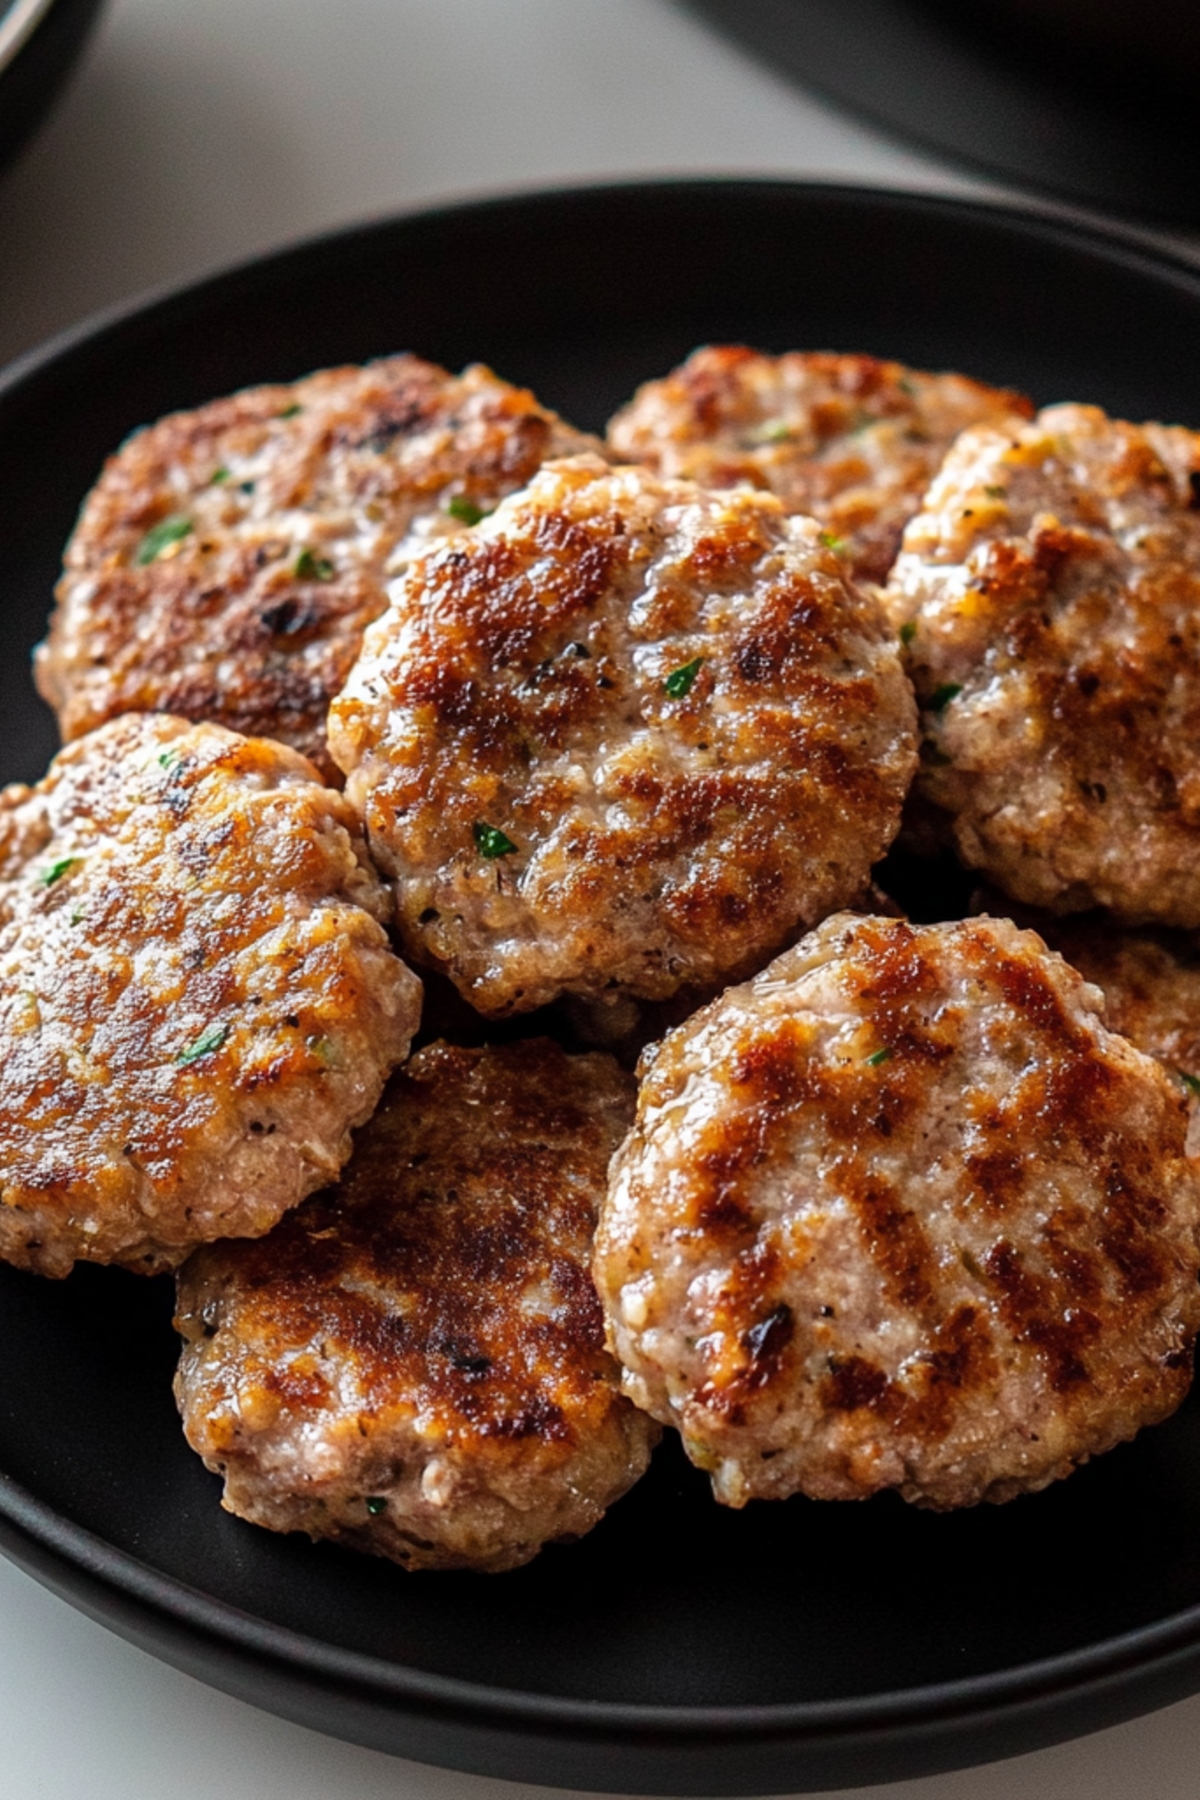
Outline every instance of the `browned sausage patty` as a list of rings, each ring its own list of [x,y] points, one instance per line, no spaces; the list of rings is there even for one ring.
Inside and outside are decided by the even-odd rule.
[[[443,968],[477,1009],[492,1015],[535,1008],[562,993],[653,997],[751,972],[803,926],[854,900],[894,834],[915,763],[913,698],[877,599],[851,585],[812,521],[788,517],[775,497],[739,490],[721,494],[583,457],[550,465],[466,539],[411,563],[394,587],[391,610],[367,632],[362,656],[330,714],[330,748],[347,775],[347,795],[363,811],[374,856],[395,883],[401,939],[415,959]]]
[[[120,1263],[147,1273],[175,1265],[200,1241],[266,1231],[284,1211],[336,1174],[350,1150],[349,1130],[370,1115],[390,1068],[405,1055],[419,1016],[420,984],[392,953],[380,922],[387,903],[342,796],[320,784],[310,764],[281,746],[159,714],[114,720],[62,752],[37,788],[7,788],[0,805],[0,1257],[45,1274],[64,1276],[76,1260]]]
[[[608,1161],[633,1116],[633,1082],[604,1054],[570,1058],[548,1041],[529,1041],[495,1049],[426,1048],[395,1078],[338,1187],[310,1201],[259,1242],[215,1245],[196,1254],[179,1274],[179,1327],[187,1339],[176,1386],[189,1442],[225,1480],[225,1507],[258,1524],[342,1541],[413,1567],[507,1569],[529,1560],[546,1540],[582,1535],[642,1473],[659,1429],[621,1397],[587,1264]]]
[[[1064,404],[1011,433],[982,427],[960,438],[907,532],[886,598],[906,642],[926,735],[919,792],[945,816],[959,855],[1017,900],[1067,914],[1103,905],[1128,924],[1200,925],[1200,433],[1114,421],[1094,407]]]
[[[1028,418],[1033,409],[1024,396],[951,374],[930,374],[864,355],[795,352],[772,357],[737,346],[701,348],[669,376],[646,384],[609,425],[609,442],[617,455],[714,488],[744,483],[776,493],[789,511],[813,515],[822,522],[859,578],[883,581],[899,547],[901,533],[955,437],[970,424]]]
[[[943,1509],[1035,1490],[1171,1412],[1187,1392],[1200,1305],[1197,1281],[1200,1171],[1184,1157],[1185,1100],[1158,1065],[1101,1025],[1098,994],[1036,937],[998,919],[930,926],[844,915],[831,919],[743,987],[732,989],[646,1054],[636,1127],[615,1159],[593,1267],[629,1395],[658,1418],[678,1425],[692,1459],[711,1472],[717,1498],[734,1506],[756,1497],[856,1498],[894,1487],[908,1500]]]
[[[357,654],[364,626],[384,609],[387,574],[407,543],[460,530],[529,478],[546,457],[599,446],[479,364],[456,377],[411,355],[323,372],[292,384],[254,388],[165,419],[133,436],[108,462],[69,543],[48,639],[36,656],[36,681],[70,740],[121,711],[152,710],[217,721],[244,733],[274,737],[304,752],[330,775],[324,736],[325,713]]]

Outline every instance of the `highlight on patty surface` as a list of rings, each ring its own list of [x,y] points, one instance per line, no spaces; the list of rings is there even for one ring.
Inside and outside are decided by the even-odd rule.
[[[421,985],[392,952],[382,925],[389,906],[346,803],[301,756],[276,744],[159,714],[115,719],[61,752],[36,788],[9,787],[0,800],[0,1256],[18,1266],[61,1277],[78,1260],[113,1262],[147,1273],[174,1266],[202,1240],[265,1232],[287,1208],[334,1176],[350,1152],[350,1130],[370,1116],[389,1070],[405,1055],[419,1018]]]
[[[585,456],[549,465],[465,539],[411,562],[395,583],[390,611],[368,630],[361,657],[330,713],[330,746],[365,821],[373,855],[395,886],[400,937],[413,959],[443,969],[478,1010],[495,1015],[541,1006],[561,994],[654,998],[748,974],[801,929],[856,898],[894,834],[915,763],[914,706],[894,640],[875,597],[851,584],[814,521],[788,517],[775,497],[739,490],[721,494]]]
[[[587,1263],[608,1160],[632,1119],[634,1082],[605,1054],[570,1057],[546,1040],[530,1040],[499,1048],[427,1047],[394,1077],[380,1109],[360,1136],[342,1182],[290,1214],[266,1239],[206,1247],[180,1271],[178,1325],[187,1339],[175,1388],[190,1443],[225,1480],[225,1507],[261,1525],[330,1538],[416,1568],[508,1569],[526,1562],[549,1540],[580,1536],[644,1473],[659,1428],[621,1396]]]
[[[287,742],[332,775],[324,741],[325,714],[357,654],[364,626],[385,608],[388,575],[412,544],[462,531],[529,479],[544,459],[600,446],[480,364],[457,376],[409,354],[366,364],[322,371],[293,383],[256,387],[165,418],[132,436],[107,462],[68,545],[49,636],[36,654],[36,681],[68,740],[127,710],[166,711]]]
[[[858,579],[884,580],[896,555],[905,523],[918,509],[925,490],[956,436],[970,425],[1028,419],[1033,409],[1024,395],[988,386],[954,373],[931,374],[870,356],[796,351],[772,357],[738,345],[700,348],[666,378],[647,382],[609,424],[609,442],[616,455],[713,488],[744,484],[773,491],[790,511],[819,518]]]
[[[716,1498],[737,1507],[753,1497],[861,1498],[890,1487],[916,1503],[947,1509],[1037,1489],[1173,1411],[1188,1390],[1200,1303],[1197,1281],[1200,1174],[1184,1155],[1185,1100],[1159,1066],[1101,1024],[1098,994],[1033,934],[989,917],[935,927],[844,915],[830,919],[747,984],[733,988],[645,1054],[636,1125],[615,1159],[593,1267],[629,1396],[680,1431],[692,1460],[711,1472]]]
[[[1095,407],[1061,404],[1016,431],[980,428],[960,438],[907,532],[886,593],[921,705],[924,736],[918,794],[940,811],[959,856],[1017,900],[1065,914],[1103,905],[1126,924],[1200,925],[1200,433],[1113,420]]]

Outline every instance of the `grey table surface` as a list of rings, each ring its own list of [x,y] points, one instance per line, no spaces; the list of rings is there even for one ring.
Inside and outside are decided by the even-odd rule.
[[[611,177],[704,171],[795,175],[946,192],[1003,192],[898,145],[776,78],[666,0],[113,0],[92,51],[54,117],[0,184],[0,363],[93,311],[163,284],[175,283],[329,227],[456,197]],[[183,1786],[239,1800],[506,1800],[553,1793],[419,1766],[330,1740],[217,1693],[126,1645],[0,1560],[0,1792],[14,1800],[163,1800]],[[1069,1745],[974,1770],[861,1791],[894,1800],[1195,1800],[1200,1697]],[[1200,257],[1200,237],[1175,236],[1174,246]]]

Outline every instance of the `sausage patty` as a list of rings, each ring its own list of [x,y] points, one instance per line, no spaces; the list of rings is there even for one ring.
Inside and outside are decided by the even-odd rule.
[[[743,482],[776,493],[789,511],[813,515],[821,521],[858,578],[883,581],[894,559],[904,527],[955,437],[970,424],[1028,418],[1033,408],[1022,395],[984,385],[956,374],[930,374],[864,355],[794,352],[772,357],[742,347],[712,346],[700,349],[668,377],[645,384],[609,425],[609,441],[616,455],[719,489]]]
[[[63,1276],[77,1259],[119,1263],[146,1273],[173,1266],[202,1240],[265,1232],[286,1209],[334,1176],[350,1151],[350,1129],[369,1117],[391,1067],[405,1055],[419,1017],[420,985],[391,951],[380,922],[388,904],[344,801],[292,750],[162,715],[139,715],[111,722],[63,751],[36,788],[7,788],[0,800],[0,1254],[20,1267]]]
[[[720,494],[583,456],[548,466],[470,536],[408,564],[330,716],[330,748],[347,775],[347,794],[363,812],[374,856],[395,883],[401,939],[415,959],[444,969],[478,1010],[494,1015],[538,1007],[563,992],[604,998],[622,991],[651,999],[751,972],[801,928],[854,899],[894,834],[915,763],[913,698],[877,600],[851,584],[813,521],[788,517],[775,497],[741,490]]]
[[[1034,935],[988,917],[934,927],[845,915],[832,918],[746,985],[732,989],[645,1054],[637,1124],[615,1159],[593,1267],[629,1395],[660,1419],[679,1425],[690,1457],[711,1472],[717,1498],[736,1507],[754,1497],[862,1498],[886,1487],[938,1509],[1035,1490],[1171,1412],[1187,1392],[1200,1305],[1197,1281],[1200,1171],[1184,1157],[1185,1100],[1158,1065],[1101,1025],[1098,994]]]
[[[382,1106],[361,1135],[343,1182],[290,1215],[264,1240],[206,1247],[180,1271],[178,1326],[187,1339],[176,1386],[189,1442],[225,1480],[225,1507],[258,1524],[340,1541],[414,1567],[509,1569],[529,1560],[546,1540],[582,1535],[643,1472],[659,1429],[621,1397],[587,1263],[608,1161],[633,1116],[633,1081],[606,1055],[567,1056],[550,1042],[533,1040],[490,1050],[429,1046],[395,1077]]]
[[[1113,421],[1097,408],[1064,404],[1011,433],[983,427],[960,438],[908,531],[888,587],[887,602],[905,641],[926,729],[919,792],[944,815],[959,855],[1014,898],[1064,914],[1103,905],[1125,922],[1200,927],[1200,433]]]
[[[281,740],[305,753],[329,774],[324,735],[326,710],[356,657],[364,626],[384,609],[387,572],[411,542],[460,530],[529,478],[546,457],[598,446],[479,364],[456,376],[408,354],[359,367],[329,369],[295,383],[254,388],[166,418],[133,436],[107,463],[67,548],[56,610],[34,666],[40,692],[57,711],[63,738],[72,739],[118,712],[166,711]]]

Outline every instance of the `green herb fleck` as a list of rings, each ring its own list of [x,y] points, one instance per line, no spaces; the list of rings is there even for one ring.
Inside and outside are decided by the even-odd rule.
[[[231,472],[227,466],[223,465],[219,465],[213,471],[209,478],[209,485],[221,485],[229,480]]]
[[[997,500],[1003,499],[1007,497],[1007,489],[999,485],[986,485],[984,489],[985,494],[990,498]]]
[[[334,577],[335,571],[333,563],[323,556],[315,555],[311,549],[306,547],[300,551],[293,565],[292,574],[298,579],[326,582]]]
[[[899,629],[899,638],[901,643],[906,646],[911,644],[916,634],[917,627],[915,621],[906,621]]]
[[[368,1513],[372,1516],[379,1516],[386,1512],[387,1504],[386,1498],[381,1496],[366,1497],[365,1505]]]
[[[48,888],[53,886],[77,864],[80,859],[74,856],[68,856],[57,861],[50,866],[40,878],[40,885]]]
[[[157,758],[159,764],[164,770],[172,771],[183,764],[183,754],[178,749],[169,749],[159,754]]]
[[[934,690],[928,702],[929,709],[936,713],[942,712],[962,691],[962,684],[950,682],[943,684]]]
[[[1187,1089],[1194,1094],[1200,1094],[1200,1079],[1184,1070],[1178,1069],[1176,1073]]]
[[[674,670],[665,677],[662,684],[664,691],[673,699],[682,698],[688,694],[705,660],[704,656],[697,656],[689,662]]]
[[[777,419],[765,423],[750,435],[749,441],[752,446],[781,443],[791,441],[795,435],[794,427],[787,420]]]
[[[900,391],[910,397],[915,397],[917,391],[911,380],[907,377],[902,376],[898,380],[897,385]]]
[[[74,927],[79,925],[83,921],[84,914],[81,908],[74,908],[69,916],[69,924]]]
[[[343,1066],[337,1045],[328,1036],[314,1035],[306,1038],[306,1046],[317,1061],[325,1068],[335,1070]]]
[[[483,519],[489,516],[492,509],[481,508],[467,496],[462,494],[451,496],[446,505],[446,512],[457,521],[468,526],[475,526]]]
[[[819,541],[827,548],[839,555],[844,553],[848,547],[847,539],[832,532],[822,531],[819,535]]]
[[[492,860],[517,852],[517,846],[503,831],[482,821],[476,821],[472,828],[476,848],[485,859]]]
[[[891,1048],[883,1047],[865,1058],[866,1065],[876,1068],[891,1058],[893,1052]]]
[[[251,495],[255,492],[256,484],[254,480],[246,480],[238,484],[239,490],[246,495]]]
[[[302,405],[298,402],[294,402],[279,412],[276,417],[281,420],[288,420],[300,414],[303,410]]]
[[[229,1027],[225,1024],[208,1027],[190,1046],[176,1055],[175,1062],[181,1066],[187,1066],[216,1051],[222,1046],[228,1035]]]
[[[134,559],[137,566],[147,566],[162,556],[164,552],[190,534],[193,528],[191,521],[181,516],[170,516],[162,520],[144,535],[137,547]]]

